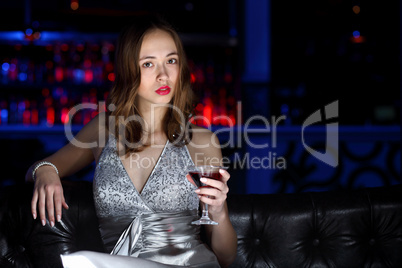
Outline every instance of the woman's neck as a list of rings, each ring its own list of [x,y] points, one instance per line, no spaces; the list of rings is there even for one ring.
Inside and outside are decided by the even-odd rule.
[[[148,107],[141,107],[140,111],[142,119],[146,122],[143,126],[144,134],[147,136],[153,136],[151,135],[161,136],[161,134],[164,134],[163,120],[165,115],[167,111],[167,107],[146,106]]]

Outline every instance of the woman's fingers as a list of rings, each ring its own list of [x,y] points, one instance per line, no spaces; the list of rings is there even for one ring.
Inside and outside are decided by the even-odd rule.
[[[204,187],[197,189],[196,192],[198,195],[200,199],[200,201],[204,203],[209,205],[214,206],[219,210],[224,204],[227,196],[226,194],[228,190],[228,189],[226,185],[225,186],[227,190],[222,191],[218,188]],[[224,183],[219,182],[222,184]]]
[[[198,189],[200,190],[195,192],[200,195],[205,195],[210,197],[211,198],[216,199],[220,199],[222,197],[226,197],[226,194],[223,194],[221,190],[215,188],[203,187]]]
[[[208,178],[201,178],[201,182],[206,185],[217,189],[221,191],[225,194],[229,191],[229,189],[226,183],[221,181]],[[206,187],[203,187],[199,189],[202,189]],[[207,187],[206,189],[208,189]]]
[[[230,174],[225,170],[224,169],[220,169],[219,171],[222,176],[222,178],[221,180],[217,180],[203,177],[202,179],[201,177],[201,182],[207,185],[221,190],[222,191],[228,191],[227,182],[230,178]]]
[[[55,220],[54,215],[54,193],[53,189],[50,189],[46,191],[46,207],[48,215],[48,218],[51,226],[53,227],[54,225]]]
[[[58,190],[56,189],[54,193],[54,203],[56,216],[56,220],[58,223],[61,219],[62,213],[62,202],[65,200],[62,200],[62,195],[63,197],[62,190]]]
[[[222,181],[226,183],[230,178],[230,174],[225,170],[224,169],[220,169],[219,171],[222,176]]]
[[[43,189],[39,189],[38,192],[38,203],[39,217],[43,226],[46,224],[46,211],[45,207],[46,201],[46,195],[44,190]]]
[[[69,207],[67,203],[65,202],[64,193],[62,196],[62,205],[65,209],[69,209]]]
[[[219,210],[224,205],[225,201],[225,199],[217,199],[211,198],[211,196],[200,195],[199,198],[201,202],[207,204],[211,206],[211,208],[215,207]]]
[[[38,192],[35,188],[33,195],[31,203],[31,212],[34,219],[38,218],[37,217],[37,208],[38,196]]]

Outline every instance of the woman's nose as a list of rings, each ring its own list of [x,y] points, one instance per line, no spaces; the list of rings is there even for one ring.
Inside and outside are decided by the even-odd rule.
[[[165,68],[166,67],[162,67],[158,70],[159,72],[158,73],[157,80],[160,81],[166,81],[169,77],[167,72]]]

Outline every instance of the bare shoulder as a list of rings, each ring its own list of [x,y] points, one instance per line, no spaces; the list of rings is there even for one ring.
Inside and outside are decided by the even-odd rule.
[[[195,164],[198,165],[203,164],[207,164],[220,165],[221,159],[222,159],[221,148],[219,140],[215,134],[211,130],[196,125],[192,125],[192,138],[190,142],[187,146]]]
[[[196,145],[203,146],[207,146],[214,145],[213,143],[219,142],[219,141],[214,133],[208,129],[192,124],[192,142]]]

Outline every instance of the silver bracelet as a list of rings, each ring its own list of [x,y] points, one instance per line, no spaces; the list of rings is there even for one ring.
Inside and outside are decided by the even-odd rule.
[[[36,181],[35,174],[38,168],[44,165],[48,165],[53,167],[55,170],[58,176],[59,173],[57,167],[53,164],[47,161],[42,161],[35,165],[35,166],[32,172],[32,177],[33,181]]]

